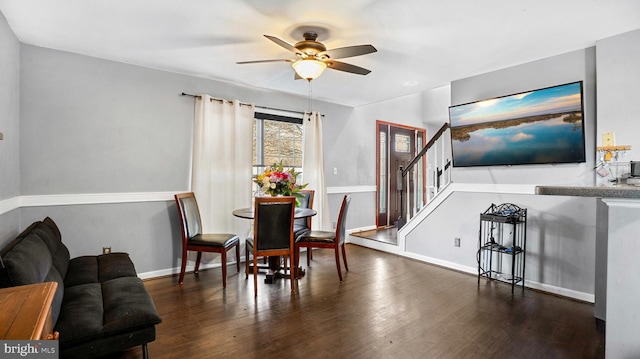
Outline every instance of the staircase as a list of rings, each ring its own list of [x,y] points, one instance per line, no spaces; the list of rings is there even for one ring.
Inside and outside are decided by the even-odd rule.
[[[404,226],[438,196],[451,182],[451,164],[450,133],[449,127],[446,122],[441,127],[411,162],[404,168],[400,168],[397,174],[401,184],[397,187],[401,196],[402,216],[398,220],[398,230],[401,231]]]

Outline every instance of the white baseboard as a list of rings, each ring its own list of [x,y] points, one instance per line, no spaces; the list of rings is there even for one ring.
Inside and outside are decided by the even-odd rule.
[[[162,277],[167,276],[176,275],[180,273],[180,263],[175,267],[157,270],[148,272],[138,273],[138,277],[142,279],[150,279]],[[220,268],[222,264],[218,262],[202,263],[201,261],[200,270],[216,268]],[[195,265],[195,261],[188,260],[186,268],[185,273],[193,272]],[[231,262],[227,262],[228,272],[230,268],[234,268],[237,262],[233,261]],[[240,264],[242,273],[244,266],[243,256],[241,254],[241,260]],[[307,248],[302,248],[300,253],[305,253]],[[253,256],[250,255],[249,259],[252,260]],[[178,264],[181,260],[181,258],[178,258]]]
[[[179,274],[180,272],[180,266],[176,266],[176,267],[146,272],[138,273],[138,277],[142,279],[149,279],[167,276]],[[221,267],[221,263],[201,263],[200,270],[208,269],[213,268],[217,268]],[[195,267],[195,262],[189,261],[188,260],[185,272],[188,273],[193,271]],[[230,268],[235,265],[236,261],[232,262],[228,262],[227,266]]]

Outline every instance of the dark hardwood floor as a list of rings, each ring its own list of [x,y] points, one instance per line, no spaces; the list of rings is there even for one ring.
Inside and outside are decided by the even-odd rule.
[[[286,279],[269,286],[259,278],[258,298],[254,300],[253,279],[246,280],[243,271],[237,275],[231,266],[226,290],[222,290],[220,269],[203,271],[197,276],[187,273],[183,286],[177,285],[177,276],[145,281],[163,321],[157,328],[157,340],[149,344],[149,358],[483,358],[604,358],[604,335],[596,329],[592,305],[530,290],[517,289],[513,297],[509,285],[482,280],[479,287],[475,276],[446,269],[354,245],[346,245],[350,269],[343,283],[339,283],[332,250],[314,250],[314,260],[293,294]],[[130,358],[141,357],[141,348],[135,348],[114,357]]]

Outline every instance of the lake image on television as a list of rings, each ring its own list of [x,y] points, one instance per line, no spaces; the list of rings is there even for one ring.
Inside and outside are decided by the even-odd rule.
[[[462,105],[450,107],[450,116],[453,162],[455,167],[499,165],[585,162],[581,82],[559,86]]]

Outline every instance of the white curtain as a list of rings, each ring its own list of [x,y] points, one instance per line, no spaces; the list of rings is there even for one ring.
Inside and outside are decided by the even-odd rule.
[[[323,149],[322,126],[321,114],[315,112],[310,113],[305,113],[303,122],[304,136],[304,140],[302,177],[303,183],[308,183],[307,188],[315,191],[313,207],[317,211],[317,215],[312,218],[312,229],[329,231],[333,230],[331,222],[325,178]]]
[[[250,221],[233,217],[232,210],[251,206],[252,173],[252,139],[254,107],[235,100],[231,102],[212,98],[208,95],[199,95],[195,101],[195,114],[191,188],[197,199],[202,219],[203,233],[234,233],[243,238],[250,228]]]

